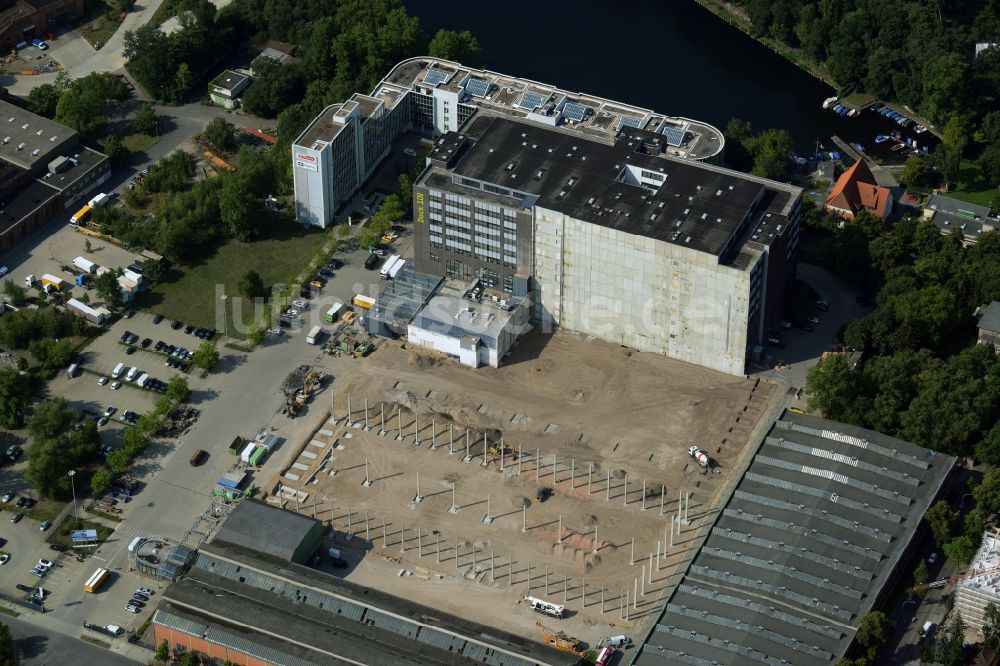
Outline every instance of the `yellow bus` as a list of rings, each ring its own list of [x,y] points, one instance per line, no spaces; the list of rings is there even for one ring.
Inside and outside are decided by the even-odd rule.
[[[86,223],[92,212],[92,207],[88,204],[79,209],[71,218],[70,224],[73,226],[78,226]]]
[[[93,593],[97,592],[107,579],[109,575],[108,569],[102,568],[98,568],[86,582],[83,588],[85,592]]]

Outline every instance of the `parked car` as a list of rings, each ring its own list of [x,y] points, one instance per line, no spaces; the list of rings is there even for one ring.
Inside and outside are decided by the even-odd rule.
[[[115,406],[110,406],[104,411],[104,416],[109,417],[113,415],[117,410]]]
[[[109,421],[109,420],[108,416],[102,416],[98,418],[96,422],[99,427],[106,425]]]
[[[126,603],[124,607],[125,611],[133,614],[137,614],[141,611],[138,608],[130,603]]]
[[[16,523],[20,522],[23,518],[23,513],[18,512],[11,515],[10,522],[15,523]]]
[[[150,597],[154,595],[154,591],[147,587],[141,587],[136,590],[137,593],[147,596],[145,597]]]
[[[0,565],[5,565],[10,559],[10,555],[5,553],[1,555],[0,556]]]
[[[826,300],[819,300],[815,303],[818,309],[823,312],[827,312],[829,308],[829,302]]]
[[[54,564],[52,561],[45,559],[41,559],[38,561],[38,565],[45,568],[50,568],[54,566]]]
[[[101,386],[107,384],[108,380],[109,379],[105,376],[101,376],[98,381],[98,385]]]
[[[318,273],[323,276],[330,278],[333,278],[335,274],[332,270],[324,267],[319,269]]]
[[[377,246],[370,249],[368,253],[381,257],[387,256],[388,252],[387,248]]]
[[[164,318],[162,314],[157,314],[153,316],[152,322],[154,325],[158,325]]]
[[[171,323],[171,327],[173,330],[177,330],[181,329],[184,325],[181,321],[175,321]]]
[[[111,390],[116,390],[120,388],[121,386],[121,382],[119,381],[114,381],[110,386]]]
[[[294,300],[292,304],[297,308],[301,310],[303,310],[307,309],[308,305],[307,303],[301,300]]]
[[[814,325],[819,325],[820,321],[818,317],[814,316],[808,319],[809,323],[813,324]]]
[[[280,328],[290,328],[292,324],[288,321],[284,319],[279,319],[278,323]]]
[[[46,531],[51,527],[52,523],[48,521],[43,521],[39,526],[39,531]]]
[[[144,338],[140,344],[140,347],[144,349],[148,348],[152,343],[153,342],[151,338]]]
[[[16,493],[12,492],[6,492],[2,497],[2,502],[7,503],[8,503],[13,500],[13,499],[16,495]]]
[[[49,548],[53,551],[58,552],[65,552],[67,549],[67,547],[63,545],[59,544],[50,544]]]
[[[344,263],[342,260],[335,258],[331,258],[326,265],[330,268],[334,270],[338,270],[343,267]]]
[[[137,590],[132,596],[132,599],[145,603],[149,601],[149,597]]]

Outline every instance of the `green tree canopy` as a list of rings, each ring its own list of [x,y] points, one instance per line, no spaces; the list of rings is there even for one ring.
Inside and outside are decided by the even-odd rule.
[[[28,466],[24,476],[43,498],[67,497],[70,493],[70,480],[67,473],[89,461],[96,454],[99,440],[96,423],[89,419],[75,426],[76,414],[62,398],[56,398],[36,405],[34,413],[27,421],[32,444],[28,451]]]
[[[255,270],[248,270],[242,277],[239,282],[238,287],[241,294],[246,298],[250,300],[267,296],[267,289],[260,275]]]
[[[206,140],[212,147],[218,150],[228,150],[235,144],[235,127],[229,122],[221,117],[216,117],[211,120],[206,127],[203,133]]]
[[[455,31],[440,29],[431,40],[428,49],[429,55],[460,63],[470,67],[482,67],[483,52],[477,40],[470,31]]]
[[[219,353],[215,345],[207,341],[201,344],[192,354],[192,364],[196,367],[206,370],[210,370],[219,361]]]
[[[159,133],[160,119],[151,104],[143,104],[137,111],[132,121],[131,128],[133,132],[152,136],[153,135]]]
[[[7,429],[13,429],[20,428],[23,424],[23,415],[31,401],[32,395],[32,388],[28,379],[16,370],[9,368],[0,368],[0,427]]]

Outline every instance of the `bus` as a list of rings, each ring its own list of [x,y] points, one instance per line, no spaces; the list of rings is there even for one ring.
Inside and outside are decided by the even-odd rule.
[[[83,588],[85,592],[92,593],[97,592],[106,581],[109,576],[109,570],[105,568],[98,568],[86,582]]]
[[[78,226],[86,223],[92,212],[92,207],[88,204],[79,209],[71,218],[70,226]]]

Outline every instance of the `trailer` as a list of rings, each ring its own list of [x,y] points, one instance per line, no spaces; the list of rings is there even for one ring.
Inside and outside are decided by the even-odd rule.
[[[89,274],[95,272],[98,264],[78,255],[73,261],[73,265],[85,272]]]
[[[318,324],[309,331],[306,337],[306,342],[313,345],[317,344],[318,341],[322,335],[322,329]]]
[[[41,276],[41,285],[48,291],[52,290],[61,291],[66,282],[63,279],[46,273]]]
[[[376,303],[376,299],[360,294],[354,296],[352,301],[354,305],[366,309],[371,309]]]
[[[382,267],[380,271],[380,277],[385,278],[389,277],[390,270],[398,263],[401,259],[400,255],[393,254],[386,260]]]
[[[67,310],[81,317],[94,324],[103,324],[107,318],[102,312],[76,299],[69,299],[65,305]]]
[[[389,279],[394,279],[395,277],[403,267],[406,263],[406,259],[400,259],[396,264],[392,266],[388,273]]]

